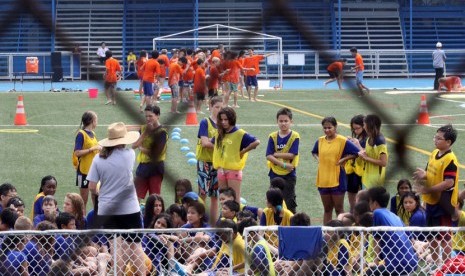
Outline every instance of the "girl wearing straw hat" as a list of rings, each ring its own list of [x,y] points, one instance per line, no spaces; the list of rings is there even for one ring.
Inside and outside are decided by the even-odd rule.
[[[108,128],[107,138],[97,142],[102,146],[102,150],[93,160],[87,179],[89,180],[89,188],[92,193],[97,194],[97,184],[100,180],[100,188],[98,192],[98,217],[102,229],[137,229],[142,228],[140,216],[140,209],[133,180],[133,175],[132,173],[135,160],[135,151],[125,146],[134,143],[139,138],[140,134],[135,131],[128,132],[124,122],[112,123]],[[113,240],[118,248],[116,255],[116,264],[118,272],[117,275],[122,275],[125,264],[130,260],[140,273],[140,275],[145,275],[145,270],[143,254],[144,254],[140,243],[141,237],[136,234],[125,234]],[[113,244],[110,248],[114,248]]]

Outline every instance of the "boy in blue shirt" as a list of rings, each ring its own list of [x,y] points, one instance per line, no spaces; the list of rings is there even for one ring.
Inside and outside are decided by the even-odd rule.
[[[418,264],[418,260],[413,247],[405,231],[381,231],[372,233],[376,241],[374,249],[376,253],[374,264],[368,270],[366,275],[407,275],[415,271]],[[373,226],[387,226],[402,227],[404,226],[400,218],[386,208],[389,202],[390,196],[384,187],[375,187],[368,190],[370,208],[373,212]],[[379,265],[381,259],[384,261],[384,265]]]

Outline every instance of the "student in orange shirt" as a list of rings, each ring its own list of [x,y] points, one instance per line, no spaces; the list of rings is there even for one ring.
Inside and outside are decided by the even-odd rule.
[[[238,85],[238,89],[241,98],[244,98],[244,93],[243,89],[245,85],[245,80],[244,73],[242,70],[240,73],[240,79]],[[244,63],[246,52],[245,50],[241,50],[239,53],[238,60],[243,67]]]
[[[207,93],[206,79],[205,68],[205,63],[203,59],[197,59],[197,65],[198,65],[194,75],[194,83],[193,90],[195,97],[196,104],[195,102],[195,104],[197,113],[205,114],[201,111],[202,102],[203,103],[204,102],[206,93]]]
[[[172,56],[169,61],[171,65],[171,63],[176,63],[178,61],[179,55],[178,56],[179,50],[177,49],[172,49],[173,50],[171,52]]]
[[[248,52],[249,56],[246,58],[244,60],[243,66],[248,68],[252,68],[255,70],[252,70],[244,72],[244,74],[246,78],[246,87],[249,99],[249,101],[251,100],[256,101],[257,96],[258,92],[258,85],[257,76],[260,72],[259,65],[260,61],[264,59],[264,58],[274,54],[275,53],[272,53],[264,55],[254,55],[254,49],[250,48]],[[254,90],[253,99],[251,99],[251,87],[254,86]]]
[[[357,88],[358,86],[360,92],[359,96],[363,96],[364,94],[363,90],[365,89],[367,94],[371,93],[370,92],[369,88],[366,87],[363,83],[364,64],[362,56],[359,54],[356,47],[351,47],[350,51],[352,55],[355,59],[355,66],[351,68],[351,70],[356,72],[356,80]]]
[[[224,49],[224,45],[222,44],[218,44],[218,48],[212,51],[211,55],[211,59],[213,59],[215,57],[219,58],[221,60],[223,57]]]
[[[188,63],[185,69],[183,77],[183,86],[181,92],[181,98],[179,99],[183,100],[183,96],[188,98],[189,99],[191,95],[192,91],[194,74],[196,69],[195,66],[193,56],[192,58],[193,51],[192,49],[188,49],[185,51],[188,62]]]
[[[179,85],[183,72],[182,66],[186,64],[188,60],[184,57],[180,57],[177,62],[173,63],[171,63],[169,67],[169,71],[168,84],[171,90],[172,95],[171,106],[171,113],[180,113],[177,109],[178,102],[179,96],[179,89],[180,89]]]
[[[210,67],[209,74],[206,78],[207,78],[208,88],[208,97],[211,98],[218,95],[218,89],[221,76],[219,70],[220,63],[220,59],[217,57],[213,57],[211,61],[212,63]]]
[[[144,66],[143,83],[143,87],[145,99],[145,105],[152,105],[152,98],[154,94],[154,90],[156,90],[159,88],[155,85],[155,81],[160,71],[160,65],[157,60],[159,56],[158,51],[154,50],[151,55],[151,58],[146,62]],[[143,110],[143,104],[141,104],[140,109]]]
[[[112,53],[109,49],[105,53],[106,60],[105,63],[106,70],[105,81],[105,92],[107,99],[106,105],[111,104],[115,105],[116,103],[116,90],[115,90],[118,79],[117,72],[121,73],[121,68],[119,63],[116,59],[112,57]]]
[[[340,90],[342,90],[343,71],[343,67],[344,67],[346,63],[346,59],[344,58],[333,62],[327,67],[327,71],[330,77],[330,79],[325,82],[324,83],[325,87],[330,83],[336,81]]]
[[[456,92],[465,91],[465,88],[462,88],[461,81],[460,77],[456,76],[450,76],[448,77],[443,77],[438,80],[439,82],[439,86],[437,92],[441,92],[443,87],[444,88],[448,91],[446,92]]]
[[[159,99],[163,90],[165,79],[167,75],[166,72],[169,67],[170,61],[167,55],[167,49],[162,49],[160,54],[158,58],[158,62],[160,63],[160,73],[158,77],[158,84],[159,88],[157,92],[156,99]]]
[[[141,106],[143,106],[145,98],[143,96],[143,76],[144,72],[143,67],[145,64],[147,60],[147,52],[144,50],[143,49],[140,53],[139,59],[136,62],[136,69],[138,78],[140,82],[139,87],[139,94],[141,101]]]
[[[231,93],[233,93],[233,97],[234,103],[233,108],[239,108],[238,104],[237,103],[237,95],[239,83],[240,81],[241,71],[252,71],[255,69],[253,68],[244,68],[238,58],[238,54],[235,52],[228,52],[230,53],[226,56],[229,60],[229,62],[228,66],[229,72],[227,73],[229,76],[229,86],[228,93],[225,94],[224,103],[225,106],[227,106],[229,99]]]

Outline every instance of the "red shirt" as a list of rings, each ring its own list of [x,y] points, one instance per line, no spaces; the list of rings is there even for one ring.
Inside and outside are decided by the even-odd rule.
[[[217,67],[213,65],[211,65],[210,70],[208,88],[211,89],[218,89],[219,85],[219,71]]]
[[[170,86],[173,85],[178,84],[181,78],[183,71],[181,67],[178,63],[171,63],[169,67],[169,72],[168,83]]]
[[[162,54],[160,55],[159,55],[158,59],[164,61],[164,65],[160,64],[160,72],[159,77],[165,78],[166,76],[166,69],[168,69],[170,63],[169,59],[166,54]]]
[[[112,57],[105,61],[106,72],[105,81],[108,82],[114,83],[117,82],[117,74],[118,70],[120,73],[121,69],[120,65],[118,61]]]
[[[195,72],[194,77],[194,85],[193,89],[194,93],[201,93],[205,94],[207,92],[206,89],[206,76],[204,68],[203,68],[200,66],[199,65]]]
[[[446,88],[448,92],[461,88],[461,80],[459,77],[455,76],[450,76],[449,78],[448,76],[443,84],[440,84],[439,90],[441,90],[442,87],[446,87]]]
[[[264,59],[264,56],[262,55],[252,55],[254,56],[247,57],[244,59],[243,66],[245,68],[253,68],[256,70],[249,70],[244,72],[244,75],[247,76],[255,76],[259,74],[260,72],[260,70],[259,65],[260,61]]]
[[[158,75],[159,75],[160,69],[160,65],[156,59],[150,58],[145,64],[144,68],[143,81],[154,83],[155,81],[155,76]]]
[[[333,72],[341,72],[343,69],[343,63],[338,61],[331,63],[327,68],[328,71]]]
[[[229,81],[232,83],[239,83],[241,70],[243,69],[243,68],[239,60],[235,59],[237,60],[234,60],[230,61],[229,65],[230,70],[228,73],[229,77]]]

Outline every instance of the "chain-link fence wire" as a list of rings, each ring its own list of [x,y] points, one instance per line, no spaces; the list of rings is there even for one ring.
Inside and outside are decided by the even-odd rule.
[[[330,54],[330,50],[317,34],[314,30],[315,27],[309,25],[299,18],[294,10],[293,10],[289,1],[279,0],[273,0],[268,2],[263,12],[262,16],[257,16],[256,20],[247,29],[254,31],[260,32],[264,26],[276,19],[284,19],[294,30],[298,32],[309,48],[317,51],[324,61],[328,64],[332,62],[333,55]],[[11,9],[0,21],[0,35],[5,32],[14,24],[19,20],[21,14],[27,13],[33,17],[43,26],[50,30],[51,33],[55,34],[55,39],[67,48],[71,49],[76,43],[71,34],[64,32],[59,25],[54,25],[50,11],[41,6],[39,2],[34,0],[19,0],[14,2]],[[412,127],[394,125],[394,118],[384,109],[374,101],[370,96],[359,98],[373,113],[379,115],[385,124],[390,124],[395,138],[394,148],[395,152],[391,154],[396,156],[396,162],[389,162],[390,170],[386,177],[388,180],[392,178],[394,173],[404,171],[413,172],[416,165],[408,163],[406,144],[407,145]],[[118,100],[118,106],[126,112],[129,118],[138,123],[143,124],[144,122],[137,109],[127,100],[122,98]],[[239,49],[243,45],[247,45],[248,38],[254,34],[245,32],[242,39],[237,41],[231,48]],[[350,90],[354,97],[360,93],[355,83],[351,81],[346,81],[346,85]],[[439,102],[435,96],[428,97],[429,108],[434,108]],[[418,113],[415,110],[406,121],[407,124],[414,124]],[[166,171],[164,176],[167,181],[174,183],[173,175],[170,171]],[[165,123],[169,125],[176,120],[176,117],[168,115]],[[101,79],[100,73],[90,72],[92,79]],[[84,59],[81,65],[86,68],[90,68],[90,64]],[[103,82],[94,81],[96,87],[103,88]],[[465,68],[465,60],[462,60],[458,68]],[[181,111],[186,111],[187,105],[180,106]],[[152,156],[152,160],[158,160],[157,156]]]
[[[465,244],[464,227],[455,228],[451,227],[372,227],[368,228],[360,227],[321,227],[321,236],[308,235],[306,240],[298,240],[303,246],[293,247],[294,252],[290,252],[287,246],[273,246],[274,242],[273,238],[280,237],[279,242],[285,244],[289,241],[279,232],[293,227],[256,227],[244,228],[244,238],[249,261],[246,265],[246,273],[256,273],[260,275],[313,275],[452,275],[465,275]],[[308,227],[297,227],[301,229],[316,229]],[[269,271],[268,274],[264,274],[259,271]],[[311,243],[315,243],[319,246],[312,247]],[[301,256],[312,256],[306,258]],[[304,250],[306,254],[302,254]]]
[[[2,246],[0,250],[0,268],[1,274],[6,276],[25,275],[35,276],[42,275],[137,275],[187,275],[212,272],[218,274],[231,275],[233,266],[232,259],[232,247],[233,233],[231,229],[210,229],[169,229],[121,231],[117,230],[82,231],[53,230],[43,231],[14,231],[6,232],[2,238]]]

